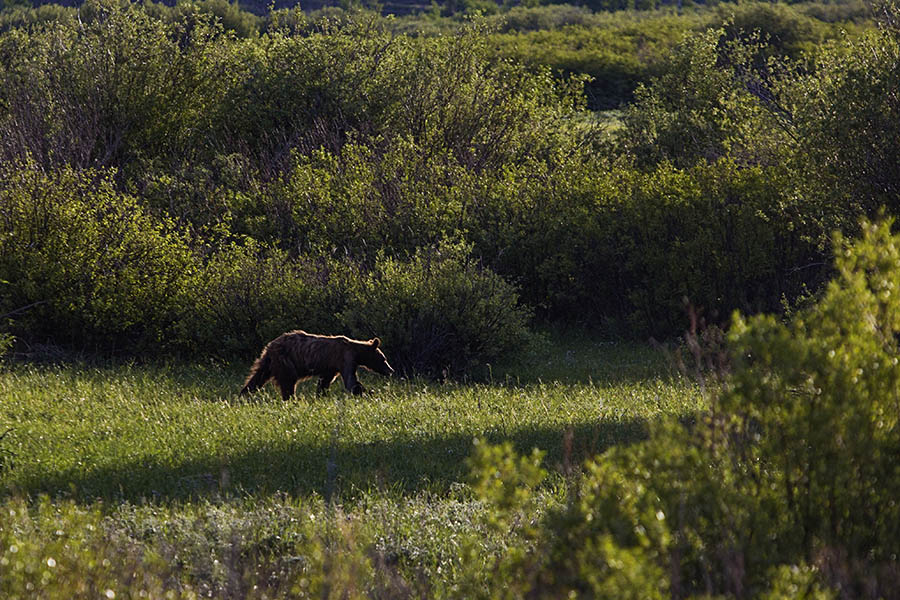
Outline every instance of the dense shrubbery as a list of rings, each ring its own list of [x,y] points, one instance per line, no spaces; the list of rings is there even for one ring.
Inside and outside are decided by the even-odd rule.
[[[490,360],[521,343],[526,335],[527,311],[519,306],[514,288],[472,259],[470,246],[443,244],[404,260],[378,255],[371,264],[319,255],[289,256],[285,251],[260,245],[251,238],[211,246],[194,242],[170,222],[152,218],[129,196],[115,191],[111,176],[92,170],[76,172],[66,168],[50,178],[28,165],[4,170],[0,194],[0,281],[15,282],[0,287],[0,311],[13,317],[13,332],[28,342],[59,344],[93,352],[131,354],[179,351],[218,356],[251,355],[279,333],[302,326],[312,331],[342,331],[363,336],[381,335],[395,347],[391,357],[406,371],[444,369],[457,373],[477,358]]]
[[[212,349],[220,356],[249,355],[259,351],[266,343],[283,332],[302,327],[313,332],[335,330],[338,324],[329,311],[334,306],[332,284],[320,265],[290,259],[282,250],[261,247],[251,239],[242,244],[234,243],[215,249],[206,257],[192,282],[189,309],[183,317],[176,340],[202,356]]]
[[[617,129],[600,136],[586,110],[580,77],[557,79],[545,63],[527,67],[495,53],[494,47],[538,39],[496,36],[483,22],[443,35],[410,36],[370,12],[350,13],[312,26],[301,14],[273,16],[265,34],[238,37],[201,12],[91,1],[73,18],[11,29],[0,36],[0,151],[6,161],[3,193],[7,195],[0,314],[14,313],[11,332],[21,339],[108,351],[186,350],[195,353],[247,353],[283,328],[327,329],[390,338],[409,368],[435,370],[488,360],[519,339],[526,309],[512,303],[516,294],[543,319],[626,326],[631,333],[667,335],[682,330],[684,298],[718,320],[732,309],[774,310],[823,278],[823,252],[831,229],[855,226],[859,215],[896,202],[890,124],[897,30],[889,27],[820,51],[815,72],[786,60],[817,35],[795,11],[742,7],[739,17],[779,33],[776,47],[731,28],[701,32],[672,47],[686,27],[674,17],[657,19],[648,39],[635,21],[623,49],[605,50],[612,61],[644,54],[641,79],[654,72]],[[462,243],[440,272],[422,266],[449,238]],[[538,35],[582,38],[602,22],[595,20]],[[421,336],[438,328],[450,341],[438,351],[425,351]],[[437,276],[448,280],[425,294]],[[845,100],[857,109],[834,110]],[[854,81],[868,85],[864,99]],[[403,313],[403,326],[388,316]]]
[[[391,352],[392,362],[407,373],[441,369],[444,375],[464,372],[522,347],[527,340],[528,311],[519,306],[515,289],[500,277],[473,260],[470,248],[462,243],[443,242],[435,247],[421,248],[409,263],[381,256],[376,262],[375,270],[364,278],[352,272],[348,279],[350,296],[338,319],[363,339],[379,334]]]
[[[733,597],[890,597],[900,583],[897,554],[900,514],[896,501],[900,476],[895,458],[900,445],[896,399],[900,382],[900,300],[897,295],[900,266],[900,237],[890,235],[890,223],[864,226],[865,239],[851,246],[836,242],[838,275],[820,300],[786,325],[770,316],[735,317],[729,338],[735,369],[709,411],[688,427],[678,423],[659,425],[649,441],[613,450],[587,463],[566,506],[551,510],[538,528],[522,528],[522,547],[511,548],[496,567],[508,577],[501,597],[561,597],[574,594],[595,597],[692,597],[697,594]],[[537,478],[529,461],[487,448],[474,462],[479,480],[491,472],[501,478],[481,493],[503,520],[504,514],[513,516],[529,502]],[[505,502],[496,502],[494,490],[504,490]],[[484,597],[498,597],[493,589]]]
[[[15,332],[30,341],[77,345],[83,348],[138,352],[161,340],[170,326],[177,321],[186,274],[190,273],[192,258],[185,238],[166,221],[149,216],[131,196],[116,191],[110,175],[91,170],[76,172],[67,167],[48,176],[42,173],[33,165],[4,165],[0,181],[0,278],[11,283],[0,288],[0,313],[22,311],[15,315]]]
[[[896,141],[900,135],[900,103],[896,91],[900,85],[900,31],[897,6],[887,4],[882,7],[883,19],[880,27],[855,40],[836,43],[820,55],[811,74],[798,70],[785,77],[780,92],[785,99],[783,108],[790,120],[798,147],[796,154],[798,170],[810,184],[811,193],[824,201],[871,213],[881,206],[886,206],[891,214],[897,214],[900,189],[900,150]]]
[[[550,28],[543,14],[530,11],[524,14],[510,13],[502,26],[503,32],[492,37],[501,53],[529,65],[550,67],[556,71],[568,74],[585,74],[591,77],[585,87],[588,102],[593,109],[616,108],[631,101],[635,89],[640,82],[645,82],[657,73],[667,54],[683,37],[702,22],[699,18],[661,15],[639,20],[620,19],[604,22],[596,17],[590,22],[569,24],[564,19],[562,27]],[[540,20],[535,24],[524,20],[526,15]]]

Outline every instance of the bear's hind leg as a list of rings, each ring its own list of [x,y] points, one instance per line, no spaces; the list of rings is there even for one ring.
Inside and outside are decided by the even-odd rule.
[[[329,375],[324,375],[320,377],[317,388],[317,395],[324,395],[331,384],[334,380],[338,377],[339,373],[334,373]]]
[[[281,361],[273,369],[273,376],[278,388],[280,389],[283,400],[288,400],[293,393],[296,385],[300,378],[292,364]]]
[[[288,400],[294,392],[295,387],[297,383],[297,379],[295,377],[287,376],[277,377],[276,380],[284,401]]]

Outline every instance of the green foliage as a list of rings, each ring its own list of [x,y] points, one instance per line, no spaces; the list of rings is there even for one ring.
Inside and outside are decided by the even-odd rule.
[[[630,192],[615,209],[615,217],[604,238],[619,240],[605,260],[619,267],[619,281],[625,282],[633,324],[655,331],[683,329],[685,300],[703,309],[711,320],[720,322],[732,307],[750,311],[776,310],[780,296],[796,297],[805,278],[790,275],[793,266],[814,262],[820,256],[816,246],[822,233],[817,223],[807,223],[803,205],[789,195],[788,174],[781,168],[743,168],[725,159],[713,165],[699,165],[684,171],[663,165],[650,175],[636,175],[625,185]]]
[[[220,23],[224,31],[233,32],[237,37],[248,38],[257,36],[264,22],[263,18],[241,9],[239,3],[226,0],[191,0],[179,2],[170,7],[161,2],[156,4],[152,0],[143,3],[144,10],[149,14],[165,22],[178,24],[180,27],[191,28],[199,22],[207,21],[210,17]]]
[[[167,573],[162,560],[146,557],[154,568],[141,568],[145,558],[132,552],[111,552],[106,537],[96,532],[102,528],[102,517],[98,510],[84,510],[71,503],[55,505],[43,497],[33,511],[22,501],[6,502],[3,507],[4,514],[0,527],[0,594],[7,598],[114,598],[117,592],[122,593],[122,583],[131,580],[135,596],[141,591],[152,596],[165,594]],[[189,593],[171,597],[190,598],[194,595]]]
[[[522,11],[515,9],[508,14],[501,31],[492,38],[501,53],[525,64],[540,67],[546,66],[566,74],[583,74],[590,77],[585,83],[585,91],[590,108],[597,109],[615,108],[630,102],[639,83],[647,83],[653,75],[657,74],[666,57],[686,33],[699,24],[697,20],[687,17],[678,18],[667,15],[656,15],[636,21],[628,18],[604,19],[581,12],[582,22],[567,16],[562,5]],[[560,19],[558,27],[551,19]]]
[[[12,347],[16,338],[11,334],[7,332],[0,332],[0,357],[4,356]]]
[[[892,216],[897,210],[897,199],[900,195],[900,176],[896,167],[900,158],[895,141],[899,135],[900,107],[895,92],[900,84],[900,30],[896,25],[900,11],[895,3],[883,3],[880,28],[855,38],[849,37],[833,44],[821,54],[812,73],[789,73],[780,87],[784,108],[789,111],[798,145],[797,160],[810,194],[850,212],[864,211],[872,218],[880,207],[886,206]]]
[[[814,600],[831,600],[837,596],[837,592],[829,589],[823,589],[819,581],[819,576],[815,568],[805,565],[795,566],[782,566],[777,568],[771,577],[771,589],[765,592],[759,596],[761,600],[779,600],[783,599]]]
[[[795,59],[800,59],[805,51],[814,54],[818,45],[830,30],[828,26],[811,17],[804,15],[786,4],[766,3],[720,5],[718,9],[725,22],[724,30],[728,39],[742,39],[753,42],[754,32],[758,32],[765,45],[762,52],[768,56],[789,56]]]
[[[583,482],[578,482],[579,488],[567,507],[551,511],[545,522],[549,535],[541,535],[537,551],[519,565],[513,580],[518,583],[510,597],[522,597],[533,594],[545,597],[560,597],[574,594],[602,598],[664,598],[669,587],[663,570],[653,562],[669,543],[669,534],[665,522],[665,516],[653,495],[646,493],[646,480],[649,473],[636,464],[635,469],[621,471],[589,465]]]
[[[865,23],[873,17],[872,5],[859,0],[846,0],[839,3],[812,3],[799,6],[803,13],[825,23],[841,23],[845,27],[855,24]]]
[[[13,333],[37,340],[47,339],[84,348],[125,349],[130,353],[161,340],[178,315],[182,287],[191,266],[191,254],[185,239],[167,222],[154,220],[142,210],[133,197],[116,192],[110,175],[93,171],[76,172],[66,169],[49,176],[30,165],[19,168],[7,164],[0,178],[0,278],[11,283],[0,288],[0,312],[5,314],[31,307],[15,316]]]
[[[15,336],[5,330],[12,324],[11,317],[17,313],[23,311],[22,306],[14,310],[9,310],[4,314],[0,315],[0,320],[3,324],[0,330],[0,359],[12,348],[15,340]],[[9,282],[0,279],[0,290],[4,286],[8,286]]]
[[[520,306],[514,288],[471,256],[471,247],[461,243],[444,242],[434,247],[419,250],[409,262],[381,256],[370,275],[350,275],[347,305],[338,317],[349,330],[366,339],[378,335],[391,350],[391,363],[402,371],[459,374],[521,348],[528,338],[528,310]]]
[[[863,225],[864,239],[849,247],[837,239],[836,276],[819,302],[786,326],[769,317],[737,318],[730,335],[739,361],[731,392],[723,398],[722,408],[741,416],[744,429],[761,431],[758,453],[771,467],[772,485],[783,491],[784,508],[796,539],[808,548],[816,546],[844,553],[850,562],[864,557],[875,564],[894,559],[893,546],[900,523],[900,512],[896,506],[898,470],[894,455],[900,441],[900,426],[894,400],[899,383],[897,334],[900,327],[900,305],[894,291],[900,271],[900,239],[890,234],[890,222]]]
[[[384,154],[358,143],[347,143],[337,155],[324,151],[316,151],[307,157],[299,158],[286,175],[270,189],[270,195],[265,200],[266,220],[255,219],[254,212],[248,213],[247,230],[258,237],[270,236],[278,238],[286,247],[293,247],[314,255],[331,256],[349,255],[371,266],[377,253],[386,250],[398,254],[413,254],[417,248],[434,244],[447,232],[459,226],[463,204],[457,187],[473,177],[457,166],[445,155],[429,160],[421,154],[421,147],[408,141],[399,141]]]
[[[446,37],[418,38],[391,35],[381,20],[368,18],[307,36],[290,35],[278,29],[256,43],[243,45],[234,52],[230,69],[238,80],[215,117],[222,128],[216,135],[243,150],[245,146],[261,154],[265,168],[280,168],[289,156],[290,148],[304,155],[321,148],[336,154],[347,140],[360,135],[360,141],[379,140],[379,148],[396,140],[414,142],[426,157],[448,153],[463,166],[478,170],[501,165],[526,154],[547,152],[561,141],[551,136],[574,105],[573,88],[558,86],[548,72],[530,73],[520,66],[496,59],[490,50],[485,32],[474,27]]]
[[[514,520],[522,519],[524,515],[512,512],[530,508],[535,487],[545,479],[547,472],[540,466],[545,453],[534,447],[530,456],[516,456],[511,443],[493,446],[476,439],[473,453],[467,460],[472,490],[478,498],[489,506],[490,524],[499,531],[507,531],[512,527]]]
[[[898,357],[900,237],[890,233],[891,222],[863,225],[864,238],[852,245],[836,241],[836,276],[818,302],[786,325],[769,316],[735,317],[729,337],[734,359],[733,372],[709,413],[698,415],[694,424],[665,423],[655,428],[649,441],[614,449],[586,463],[584,475],[566,504],[548,511],[533,536],[533,550],[505,553],[497,570],[509,574],[504,593],[511,598],[578,595],[597,597],[655,597],[667,591],[677,598],[697,594],[739,596],[829,598],[845,592],[870,599],[889,595],[897,583],[896,542],[900,521],[896,501],[900,476],[895,458],[900,439],[896,400],[900,378]],[[495,467],[477,463],[481,472],[496,471],[502,480],[489,489],[520,486],[515,455],[480,450],[480,457],[491,456]]]
[[[176,339],[198,353],[207,354],[213,349],[215,354],[222,357],[251,356],[258,353],[268,342],[284,332],[301,327],[313,332],[334,330],[336,323],[328,308],[336,309],[334,293],[324,269],[315,263],[289,259],[285,252],[262,248],[249,239],[244,245],[233,244],[220,246],[204,259],[189,293],[190,310],[180,322]]]
[[[3,175],[0,277],[11,283],[0,288],[0,310],[15,317],[13,333],[35,340],[48,339],[83,350],[124,351],[129,354],[175,350],[218,356],[250,356],[281,332],[300,327],[313,331],[345,331],[369,338],[379,334],[393,349],[392,358],[404,370],[438,372],[445,368],[457,373],[518,348],[527,336],[528,310],[519,306],[515,288],[472,258],[470,245],[445,243],[417,253],[409,262],[381,255],[371,266],[307,255],[290,258],[284,251],[263,246],[253,240],[193,249],[171,222],[150,217],[132,197],[115,191],[112,177],[99,172],[66,170],[49,177],[30,166],[19,169],[11,168]],[[348,204],[348,211],[359,211],[363,206]]]
[[[742,167],[727,159],[682,170],[666,164],[648,172],[621,166],[604,172],[604,163],[572,161],[549,173],[529,164],[490,188],[470,210],[473,223],[469,230],[478,247],[502,275],[521,278],[523,299],[538,309],[538,314],[597,323],[609,318],[621,320],[640,333],[682,332],[686,323],[684,299],[705,310],[708,318],[721,321],[736,306],[748,311],[778,310],[782,294],[794,298],[804,281],[815,281],[808,271],[793,272],[795,266],[819,262],[823,225],[805,212],[804,203],[790,193],[790,172],[782,167]]]
[[[0,31],[5,31],[12,28],[30,27],[42,23],[64,21],[75,17],[75,10],[70,7],[65,7],[58,4],[44,4],[32,7],[31,2],[16,3],[11,5],[8,1],[4,5],[0,5]]]
[[[448,338],[475,340],[472,330],[520,332],[492,325],[500,298],[513,299],[508,282],[541,319],[608,325],[636,334],[667,335],[682,330],[684,297],[715,321],[733,309],[772,310],[823,279],[822,256],[831,229],[854,226],[858,212],[892,200],[890,135],[859,135],[876,141],[874,152],[858,148],[847,154],[876,170],[829,168],[817,178],[812,158],[821,150],[832,164],[838,140],[810,134],[810,151],[800,131],[817,132],[815,77],[760,57],[798,54],[801,47],[827,34],[791,8],[736,7],[735,24],[678,39],[719,19],[718,13],[600,15],[559,6],[511,10],[506,26],[489,19],[415,35],[370,11],[340,9],[333,17],[275,13],[258,36],[233,5],[185,3],[172,9],[92,0],[80,8],[79,17],[11,28],[0,36],[0,154],[27,171],[43,170],[48,181],[101,175],[106,190],[139,212],[144,227],[179,247],[185,267],[172,263],[158,303],[147,290],[128,292],[158,305],[139,318],[126,303],[124,323],[111,318],[111,304],[83,320],[111,325],[88,335],[92,348],[149,348],[161,340],[196,354],[248,353],[280,327],[359,331],[370,337],[373,322],[397,339],[415,328],[418,340],[400,353],[416,364],[422,336],[433,330]],[[479,274],[496,273],[507,283],[486,285],[478,274],[479,299],[496,292],[489,311],[437,327],[435,296],[407,296],[417,285],[387,282],[388,259],[416,268],[445,239],[458,240],[480,259]],[[41,327],[14,330],[21,342],[68,344],[76,338],[60,313],[28,311]],[[503,341],[494,348],[481,342],[453,344],[434,354],[430,369],[442,369],[452,346],[462,358],[452,371],[491,360],[517,343]],[[622,128],[599,135],[600,118],[585,111],[585,73],[598,78],[586,94],[605,106],[620,105],[643,80],[636,103],[623,111]],[[20,284],[9,277],[19,297],[6,294],[6,312],[37,303],[49,310],[50,293],[79,294],[80,284],[21,295]],[[866,131],[889,106],[889,95],[875,93],[844,131]],[[398,302],[411,325],[388,322],[389,307],[358,296],[375,279],[390,291],[379,302]],[[869,38],[873,56],[890,56],[890,29]],[[737,28],[757,25],[778,36],[778,48]],[[104,228],[102,213],[87,211],[77,227],[88,231]],[[447,310],[469,294],[459,282],[446,285]],[[874,71],[873,82],[890,69],[888,59]],[[828,50],[821,65],[837,61],[839,50]],[[78,314],[87,301],[66,299]],[[504,322],[522,322],[511,306]],[[829,108],[824,122],[843,112]]]
[[[120,6],[117,2],[100,1],[87,3],[80,9],[85,21],[64,20],[28,33],[22,30],[9,31],[0,41],[0,90],[0,155],[7,160],[33,160],[44,167],[127,167],[138,158],[169,159],[190,154],[199,123],[203,123],[223,79],[206,70],[213,62],[207,45],[216,28],[200,21],[188,31],[163,24],[135,5]]]
[[[500,28],[502,32],[522,32],[558,29],[572,25],[590,25],[597,24],[598,19],[591,11],[581,6],[565,4],[538,6],[527,6],[523,4],[512,7],[500,17]]]
[[[755,44],[724,43],[724,30],[711,30],[687,38],[676,48],[659,76],[637,90],[635,103],[626,110],[624,117],[625,131],[622,137],[626,149],[640,165],[649,167],[664,161],[671,162],[680,167],[688,167],[700,161],[713,162],[725,156],[750,164],[776,164],[784,160],[783,153],[786,136],[745,86],[743,80],[751,66],[751,58],[756,52]]]

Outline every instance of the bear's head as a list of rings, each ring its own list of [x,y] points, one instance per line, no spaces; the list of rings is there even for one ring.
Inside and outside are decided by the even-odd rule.
[[[380,338],[374,338],[367,343],[364,350],[359,357],[359,364],[364,367],[383,375],[389,376],[393,374],[394,370],[389,364],[385,356],[380,348]]]

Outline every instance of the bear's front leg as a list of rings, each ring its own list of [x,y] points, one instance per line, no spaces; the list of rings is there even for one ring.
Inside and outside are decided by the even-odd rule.
[[[354,395],[361,395],[365,391],[363,387],[359,382],[356,375],[356,366],[354,365],[351,367],[345,368],[342,374],[343,379],[346,389]]]

